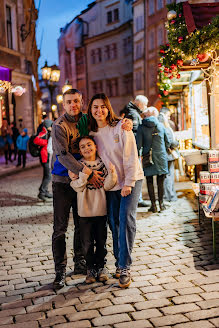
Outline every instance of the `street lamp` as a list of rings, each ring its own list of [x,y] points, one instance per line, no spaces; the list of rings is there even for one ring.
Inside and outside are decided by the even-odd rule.
[[[69,81],[70,80],[66,80],[64,86],[62,88],[62,93],[64,94],[67,90],[72,89],[72,86]]]
[[[60,71],[57,65],[48,66],[47,60],[46,62],[45,60],[45,65],[41,68],[42,76],[48,90],[49,90],[50,96],[51,110],[54,104],[53,103],[53,95],[54,91],[57,86],[57,82],[59,81],[60,75]],[[53,120],[55,116],[53,115],[55,114],[54,110],[52,110],[52,114]]]

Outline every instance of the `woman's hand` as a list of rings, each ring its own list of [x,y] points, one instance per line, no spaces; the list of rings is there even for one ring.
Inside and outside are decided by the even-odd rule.
[[[121,195],[124,197],[128,196],[130,193],[131,195],[132,189],[130,186],[124,186],[121,191]]]
[[[132,131],[133,127],[133,123],[132,120],[128,119],[129,118],[124,118],[122,121],[122,126],[121,124],[122,129],[128,131]]]
[[[102,172],[100,171],[93,170],[93,174],[91,178],[89,179],[89,183],[91,184],[97,189],[103,186],[104,177],[102,177]]]
[[[116,172],[115,171],[115,167],[110,161],[109,166],[109,171],[112,173]]]
[[[74,173],[69,170],[68,169],[68,174],[71,180],[75,180],[78,179],[78,175]]]

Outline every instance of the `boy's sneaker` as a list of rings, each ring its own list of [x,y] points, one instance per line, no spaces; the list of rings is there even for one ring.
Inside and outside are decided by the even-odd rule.
[[[120,273],[119,282],[119,286],[123,288],[127,288],[131,283],[131,279],[130,270],[129,270],[125,268],[123,269],[121,269]]]
[[[104,282],[108,280],[109,279],[108,272],[106,268],[100,268],[97,273],[98,280],[101,282]]]
[[[87,269],[87,275],[85,281],[88,285],[89,284],[96,282],[96,279],[97,273],[95,269]]]
[[[62,271],[57,271],[56,274],[56,276],[53,282],[53,285],[54,289],[60,289],[64,287],[65,285],[65,281],[66,273]]]
[[[115,278],[119,279],[120,275],[121,269],[117,267],[116,270],[114,277],[115,275]]]
[[[43,201],[47,201],[47,199],[44,194],[40,192],[38,195],[38,198]]]
[[[87,272],[86,261],[83,259],[79,260],[77,260],[74,265],[74,272],[75,276],[77,274],[84,274],[84,276]]]

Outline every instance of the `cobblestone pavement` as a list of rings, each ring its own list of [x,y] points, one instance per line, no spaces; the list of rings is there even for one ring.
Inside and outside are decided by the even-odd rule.
[[[200,227],[197,217],[195,200],[189,182],[177,184],[179,201],[162,213],[149,215],[142,209],[138,210],[137,232],[133,254],[132,283],[129,289],[122,290],[118,286],[116,279],[110,278],[106,284],[97,282],[88,286],[84,284],[84,275],[72,276],[73,265],[72,254],[72,243],[73,227],[71,219],[68,231],[67,247],[68,251],[67,286],[56,293],[50,288],[54,277],[54,270],[51,249],[52,219],[52,203],[39,203],[36,197],[42,174],[41,167],[20,173],[0,180],[0,284],[0,327],[24,328],[47,327],[64,328],[73,327],[77,328],[84,327],[146,328],[151,327],[202,328],[219,327],[219,263],[214,261],[212,255],[212,246],[211,223],[206,219]],[[108,245],[107,267],[111,274],[115,271],[112,250],[112,240],[109,232]]]

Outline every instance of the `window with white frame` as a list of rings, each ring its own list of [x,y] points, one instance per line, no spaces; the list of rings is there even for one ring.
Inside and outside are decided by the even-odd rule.
[[[142,15],[137,17],[136,16],[135,23],[135,32],[137,32],[141,31],[144,27],[144,16]]]
[[[163,0],[157,0],[157,10],[161,10],[164,6]]]
[[[7,47],[11,49],[17,50],[17,32],[16,13],[16,4],[8,0],[6,1],[5,2],[5,19],[6,35]]]
[[[161,25],[159,28],[158,26],[157,33],[157,45],[158,47],[162,44],[164,43],[163,34],[163,28]]]
[[[155,12],[155,0],[149,0],[149,15],[153,15]]]
[[[117,57],[117,45],[116,43],[112,43],[114,44],[106,45],[104,48],[105,58],[106,62],[107,60],[116,59]]]
[[[92,49],[91,52],[91,64],[96,64],[101,62],[102,60],[102,53],[101,48],[96,48],[98,49]]]
[[[136,42],[135,49],[135,60],[137,60],[141,58],[142,58],[143,54],[143,43],[142,41],[137,43]]]
[[[153,30],[152,29],[149,33],[149,51],[153,50],[155,47],[155,31]]]
[[[119,10],[120,9],[116,8],[113,10],[107,11],[107,24],[109,24],[114,23],[119,21]]]

